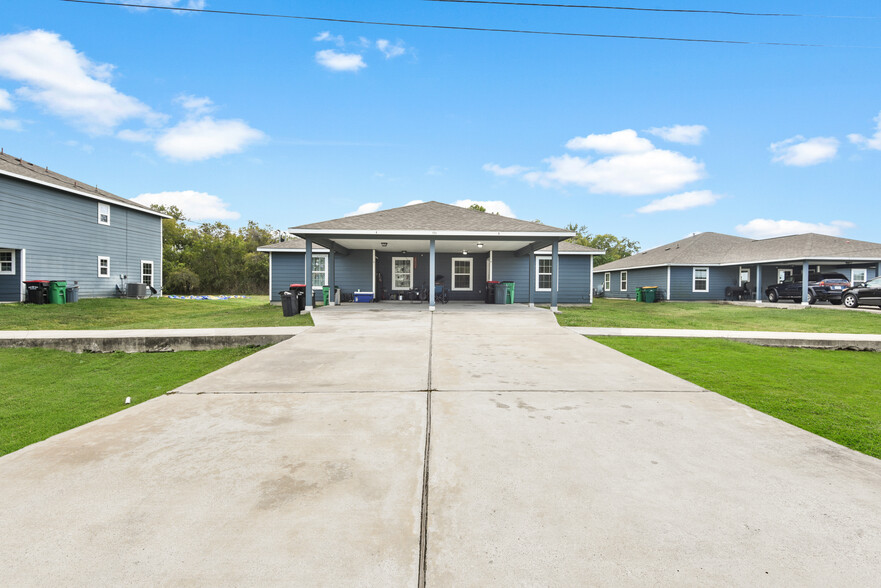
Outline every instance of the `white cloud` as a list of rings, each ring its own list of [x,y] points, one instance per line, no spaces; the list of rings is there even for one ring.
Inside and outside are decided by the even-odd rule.
[[[837,155],[839,141],[832,137],[815,137],[808,140],[799,135],[783,141],[771,144],[770,149],[774,155],[772,161],[782,163],[788,166],[797,166],[802,167],[814,165],[833,159]]]
[[[516,216],[508,205],[502,201],[478,201],[467,199],[462,200],[457,200],[451,204],[465,208],[470,208],[472,205],[477,204],[484,207],[487,213],[496,213],[502,216],[513,218],[516,218]]]
[[[0,119],[0,130],[20,132],[24,130],[23,128],[22,121],[15,119]]]
[[[343,36],[339,35],[333,35],[328,31],[323,31],[313,38],[313,41],[320,42],[331,42],[336,44],[337,46],[342,47],[346,44]]]
[[[354,211],[348,213],[343,216],[348,217],[353,216],[375,212],[379,210],[382,206],[382,202],[368,202],[361,205]]]
[[[443,175],[444,168],[437,165],[433,165],[426,171],[426,175],[433,176],[439,176]]]
[[[321,66],[334,71],[357,71],[367,66],[361,55],[357,54],[341,53],[331,49],[316,52],[315,59]]]
[[[11,97],[8,91],[0,89],[0,110],[13,111],[15,107],[11,99]]]
[[[240,152],[247,146],[265,138],[265,134],[240,120],[216,120],[210,117],[204,117],[197,120],[187,120],[165,131],[157,140],[155,146],[159,153],[169,158],[188,161],[204,160],[232,153]]]
[[[527,172],[531,168],[517,165],[508,166],[504,167],[494,163],[487,163],[482,166],[482,169],[497,176],[506,177],[515,176]]]
[[[376,42],[376,47],[385,55],[386,59],[391,59],[403,55],[406,51],[403,41],[399,40],[394,44],[391,44],[387,39],[378,39]]]
[[[637,209],[637,213],[651,213],[663,211],[680,210],[686,210],[692,208],[711,205],[723,197],[721,195],[715,194],[709,190],[701,190],[682,193],[655,200],[644,206]]]
[[[592,150],[602,153],[618,154],[633,153],[641,153],[653,150],[654,146],[650,141],[637,135],[636,131],[629,129],[619,131],[607,134],[592,134],[585,137],[575,137],[567,142],[566,147],[571,150]]]
[[[0,37],[0,75],[24,84],[15,91],[18,97],[38,104],[54,115],[67,119],[92,134],[108,133],[125,120],[139,119],[151,124],[159,123],[163,118],[138,100],[115,89],[110,83],[114,66],[95,63],[79,52],[67,41],[62,40],[58,34],[41,30],[34,30]]]
[[[211,99],[207,97],[199,97],[192,95],[184,95],[179,96],[174,100],[187,110],[190,116],[203,116],[215,110],[215,108]]]
[[[708,128],[703,125],[674,125],[669,127],[654,127],[646,131],[661,138],[666,141],[692,145],[699,145],[702,141],[704,135],[708,132]]]
[[[176,7],[200,10],[206,7],[206,0],[188,0],[185,4],[180,1],[182,0],[140,0],[136,3],[147,6],[170,7]],[[141,12],[148,10],[144,8],[130,7],[129,8],[134,11]]]
[[[415,199],[417,200],[412,200],[406,203],[404,206],[408,206],[418,204],[424,203],[424,201],[423,200]]]
[[[864,149],[881,150],[881,112],[879,115],[875,117],[876,127],[876,131],[872,137],[866,137],[860,134],[849,134],[848,138],[850,142]]]
[[[149,129],[136,131],[128,129],[123,129],[116,134],[117,138],[125,141],[134,142],[149,142],[153,140],[155,135],[154,131]]]
[[[854,228],[854,222],[836,220],[827,224],[821,223],[813,223],[791,220],[775,220],[758,218],[752,220],[745,224],[735,226],[736,231],[743,236],[758,239],[770,238],[788,235],[811,233],[817,233],[834,236],[840,236],[845,229]]]
[[[145,193],[131,199],[147,207],[153,204],[167,206],[177,206],[188,219],[199,222],[218,220],[235,220],[240,218],[240,213],[228,209],[229,205],[217,196],[202,192],[198,192],[192,190],[170,191],[158,193]]]

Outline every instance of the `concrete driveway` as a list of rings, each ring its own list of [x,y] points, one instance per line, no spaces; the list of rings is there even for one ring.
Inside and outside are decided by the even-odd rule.
[[[639,585],[876,585],[881,572],[881,463],[706,391],[558,327],[549,312],[518,307],[444,308],[435,313],[348,306],[315,312],[316,328],[182,387],[178,394],[162,397],[0,458],[0,585],[343,585],[380,586]]]

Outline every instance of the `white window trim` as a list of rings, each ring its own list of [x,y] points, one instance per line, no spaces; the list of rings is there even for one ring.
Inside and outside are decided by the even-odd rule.
[[[628,271],[624,270],[620,272],[619,279],[619,290],[623,292],[628,291]]]
[[[739,286],[743,286],[743,283],[747,283],[751,281],[751,268],[747,267],[740,267],[739,270],[739,278],[740,282]],[[743,274],[746,273],[746,280],[743,280]]]
[[[695,293],[705,293],[709,292],[710,287],[709,268],[707,267],[693,267],[692,286],[692,291]],[[702,270],[706,272],[706,285],[705,289],[700,290],[695,288],[696,275],[699,270]]]
[[[414,271],[414,257],[408,256],[400,256],[398,257],[392,257],[391,286],[393,291],[405,291],[413,289]],[[405,287],[395,287],[395,264],[396,260],[409,260],[410,264],[409,281],[409,286]]]
[[[16,275],[16,259],[15,250],[7,249],[0,249],[0,253],[11,253],[11,271],[4,271],[0,270],[0,275]]]
[[[791,269],[785,268],[777,268],[777,283],[781,283],[785,281],[787,277],[786,275],[788,272],[788,277],[792,277],[793,273]]]
[[[318,290],[323,290],[323,287],[328,285],[328,275],[329,271],[328,264],[329,263],[327,254],[313,254],[312,256],[313,260],[317,258],[323,258],[324,260],[325,268],[323,273],[324,275],[323,286],[312,286],[313,291]],[[307,269],[307,283],[312,285],[313,279],[313,272],[311,267]]]
[[[851,283],[860,282],[864,282],[868,281],[868,270],[864,268],[852,268],[851,273]],[[855,272],[862,272],[864,276],[861,280],[857,280]]]
[[[147,284],[144,281],[144,264],[150,264],[151,268],[150,276],[150,280],[149,286],[154,287],[155,275],[155,263],[151,260],[140,260],[140,266],[141,270],[140,273],[140,282]]]
[[[605,272],[604,275],[603,285],[604,291],[611,291],[611,272]]]
[[[540,260],[551,260],[552,264],[552,257],[546,256],[536,256],[535,261],[535,292],[549,292],[553,289],[549,288],[539,288],[540,280],[540,275],[548,275],[547,272],[540,274],[539,270],[540,266]],[[554,276],[553,275],[553,267],[550,275]],[[559,280],[557,280],[557,284],[559,284]]]
[[[110,262],[110,257],[103,256],[99,256],[98,259],[97,274],[99,278],[110,278],[111,273]],[[106,274],[102,274],[101,262],[104,260],[108,261],[107,262],[107,270]]]
[[[110,218],[110,205],[108,204],[98,202],[98,215],[97,219],[99,224],[106,225],[111,225]],[[103,222],[101,219],[102,211],[106,211],[107,221]]]
[[[456,291],[469,291],[473,290],[473,281],[474,267],[473,258],[458,257],[452,258],[451,265],[451,274],[452,278],[451,283],[451,290]],[[457,261],[464,262],[468,262],[469,269],[468,274],[468,288],[456,288],[455,286],[457,273],[455,270]],[[412,272],[411,274],[411,281],[412,279]],[[464,274],[457,274],[460,275],[466,275]]]

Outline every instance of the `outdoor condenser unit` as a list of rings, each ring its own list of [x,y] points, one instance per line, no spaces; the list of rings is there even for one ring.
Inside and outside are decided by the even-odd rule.
[[[126,297],[131,298],[146,298],[146,284],[142,283],[127,283]]]

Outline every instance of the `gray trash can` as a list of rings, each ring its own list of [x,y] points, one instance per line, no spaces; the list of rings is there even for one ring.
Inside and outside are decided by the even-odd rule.
[[[504,282],[495,285],[495,304],[505,304],[507,296],[508,290],[508,284]]]
[[[66,302],[71,303],[78,302],[78,286],[67,286],[66,289]]]

